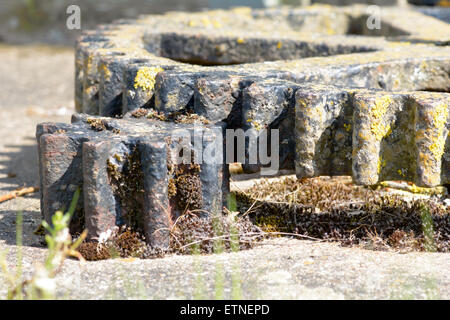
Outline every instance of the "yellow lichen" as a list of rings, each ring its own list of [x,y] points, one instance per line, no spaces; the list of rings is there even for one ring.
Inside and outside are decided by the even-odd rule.
[[[444,186],[430,187],[432,188],[424,187],[420,187],[412,183],[405,183],[394,181],[383,181],[378,184],[384,188],[388,188],[401,190],[413,193],[420,194],[431,195],[429,196],[436,195],[446,195],[447,191],[445,187]]]
[[[390,124],[385,124],[383,120],[384,115],[386,114],[389,107],[393,101],[390,96],[384,96],[376,100],[370,110],[370,114],[372,118],[371,129],[372,134],[374,134],[377,140],[380,140],[387,136],[392,132]]]
[[[444,134],[444,130],[446,125],[449,112],[447,104],[443,103],[435,108],[431,114],[435,128],[438,130],[432,137],[433,141],[429,148],[436,160],[441,158],[444,152],[446,137]]]
[[[431,195],[442,195],[446,194],[446,192],[445,187],[439,186],[431,188],[421,187],[417,186],[414,184],[413,183],[410,187],[409,191],[413,193],[417,193]]]
[[[432,114],[434,125],[439,129],[443,129],[447,122],[448,115],[449,113],[447,104],[443,103],[441,103],[441,104],[437,106]]]
[[[111,76],[111,72],[106,65],[107,64],[101,63],[99,67],[99,70],[101,73],[105,78],[105,79],[109,80]]]
[[[333,26],[330,20],[329,19],[325,19],[323,22],[324,26],[325,26],[326,32],[328,35],[332,35],[336,34],[335,28]]]
[[[262,126],[258,121],[254,120],[251,122],[254,128],[258,131],[259,131],[263,128]]]
[[[302,108],[306,108],[307,104],[305,100],[306,99],[299,98],[297,101],[298,105]]]
[[[237,40],[238,45],[239,44],[241,44],[245,43],[245,40],[243,38],[239,37]]]
[[[405,171],[407,170],[402,169],[398,169],[397,172],[400,176],[405,177],[406,176]]]
[[[209,27],[211,25],[211,21],[206,17],[201,18],[200,20],[204,27]]]
[[[436,140],[429,148],[430,150],[433,154],[435,158],[436,159],[440,159],[444,152],[445,142],[445,138],[442,136],[441,136],[436,139]]]
[[[162,68],[158,67],[143,67],[139,69],[135,78],[134,87],[136,89],[140,88],[144,91],[148,91],[153,90],[156,80],[155,82],[156,75],[160,72],[164,71]]]
[[[91,54],[89,54],[86,59],[85,64],[86,62],[86,70],[91,70],[92,68],[93,62],[94,58],[93,60],[93,55]]]
[[[380,98],[375,100],[374,105],[371,109],[370,112],[371,112],[371,116],[377,119],[381,118],[387,111],[389,107],[389,106],[392,102],[392,98],[389,96],[384,96]]]
[[[386,166],[386,160],[382,158],[384,157],[380,156],[378,160],[378,168],[377,170],[378,174],[382,171],[380,170]]]
[[[344,124],[344,127],[347,132],[351,131],[352,125],[350,124]]]

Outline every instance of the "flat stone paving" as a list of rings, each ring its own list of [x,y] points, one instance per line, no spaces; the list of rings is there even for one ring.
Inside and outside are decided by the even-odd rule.
[[[162,259],[146,260],[120,259],[85,263],[82,267],[77,261],[67,260],[57,279],[60,298],[81,299],[122,299],[126,298],[151,299],[216,298],[216,287],[223,286],[223,298],[298,299],[450,299],[450,263],[449,254],[437,253],[413,253],[379,252],[354,248],[343,248],[337,244],[279,238],[263,242],[257,248],[246,251],[208,256],[169,256]],[[69,122],[73,106],[73,51],[67,49],[0,46],[0,97],[0,119],[0,194],[4,194],[20,186],[38,185],[37,153],[34,136],[36,124],[44,121]],[[24,272],[29,275],[33,264],[44,259],[46,252],[33,232],[40,222],[40,214],[38,193],[0,204],[0,250],[10,250],[9,261],[14,266],[15,240],[15,219],[17,210],[24,210]],[[0,281],[0,299],[5,297],[5,285]],[[18,174],[15,178],[7,178],[8,173]],[[4,80],[4,75],[8,75],[8,81]]]

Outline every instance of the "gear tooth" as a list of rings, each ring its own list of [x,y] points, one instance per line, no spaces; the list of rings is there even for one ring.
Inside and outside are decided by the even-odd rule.
[[[231,74],[219,72],[217,74],[207,74],[196,78],[194,89],[195,90],[194,97],[194,112],[214,122],[222,121],[228,117],[232,110],[233,106],[237,99],[233,94],[236,90],[239,90],[239,80]]]
[[[163,61],[148,59],[137,59],[126,66],[124,70],[123,79],[124,83],[123,88],[123,114],[141,108],[154,108],[154,98],[156,79],[157,74],[170,67],[163,63]]]
[[[81,144],[85,137],[78,135],[70,136],[65,133],[63,129],[59,129],[54,133],[50,133],[42,134],[39,139],[39,156],[42,199],[42,210],[43,216],[47,223],[51,223],[51,217],[56,211],[69,208],[70,203],[74,193],[78,187],[82,186],[83,183],[81,174],[75,174],[81,172],[82,167],[81,158]],[[78,204],[78,208],[82,207],[82,201]]]
[[[168,249],[169,245],[169,240],[170,228],[172,224],[168,192],[167,152],[165,143],[152,141],[148,139],[144,139],[139,142],[139,147],[144,178],[144,183],[145,193],[143,219],[145,236],[149,244],[153,247]]]
[[[427,94],[413,94],[416,115],[415,120],[415,140],[417,163],[416,176],[416,184],[420,186],[433,187],[442,184],[448,183],[450,174],[448,154],[449,152],[449,140],[450,122],[449,107],[447,103],[450,99],[442,100],[442,94],[425,93]],[[447,93],[445,96],[450,97]]]
[[[116,211],[117,206],[113,191],[108,176],[108,165],[113,165],[108,162],[113,145],[113,141],[92,141],[83,143],[82,151],[83,159],[83,166],[82,170],[83,182],[84,206],[85,226],[88,231],[89,240],[98,240],[101,235],[112,231],[116,225],[116,218],[118,214]]]
[[[157,74],[155,86],[155,109],[164,114],[167,115],[171,113],[180,111],[188,108],[192,109],[194,105],[188,105],[193,101],[194,91],[194,82],[195,74],[191,71],[185,71],[174,69],[176,70],[166,70]]]
[[[123,102],[122,96],[123,88],[123,75],[125,66],[135,59],[131,57],[124,52],[116,52],[118,53],[103,56],[101,59],[98,70],[99,74],[99,115],[112,117],[121,115],[123,108],[122,104]]]
[[[97,31],[92,31],[90,32],[85,32],[78,40],[76,44],[75,59],[75,110],[78,112],[82,112],[83,108],[84,85],[86,76],[85,69],[85,63],[86,59],[89,55],[89,52],[93,52],[98,48],[105,46],[108,40],[105,36],[99,35]]]
[[[296,113],[295,118],[296,152],[295,150],[296,162],[296,173],[299,178],[316,176],[321,175],[335,175],[349,174],[351,171],[348,153],[350,153],[352,128],[352,121],[348,117],[350,107],[349,104],[349,95],[347,91],[330,87],[313,86],[313,87],[300,88],[296,93],[295,106]]]
[[[197,151],[202,154],[202,164],[200,167],[199,177],[202,185],[203,209],[204,210],[215,215],[220,213],[222,209],[222,205],[226,199],[223,198],[223,194],[227,196],[228,192],[227,190],[229,180],[226,174],[226,172],[228,165],[223,161],[224,157],[217,156],[215,153],[219,151],[222,146],[223,136],[223,128],[217,128],[214,130],[202,130],[202,147]],[[214,153],[207,151],[215,149]]]
[[[373,94],[368,92],[363,92],[355,94],[354,106],[353,156],[352,163],[353,178],[357,184],[370,185],[376,184],[379,180],[379,155],[381,151],[381,141],[389,132],[391,126],[390,117],[392,113],[391,108],[393,101],[391,96],[380,93]]]
[[[242,88],[242,113],[240,126],[245,130],[252,130],[258,132],[264,129],[270,130],[271,128],[275,128],[279,130],[279,139],[280,145],[279,149],[280,157],[280,169],[294,169],[294,157],[293,153],[295,142],[295,138],[291,131],[294,126],[295,100],[294,95],[299,85],[288,81],[268,79],[270,80],[252,78],[254,79],[247,79],[248,83]],[[261,167],[260,158],[257,164],[249,164],[249,141],[246,140],[246,164],[242,164],[245,172],[257,172]]]
[[[82,96],[82,102],[81,111],[88,114],[97,115],[98,113],[98,85],[97,62],[95,56],[95,52],[92,50],[86,50],[83,55],[83,73]]]
[[[97,50],[86,50],[83,56],[83,71],[84,77],[83,81],[82,104],[82,112],[94,115],[99,115],[100,111],[100,97],[105,88],[101,86],[101,78],[110,78],[111,73],[104,62],[111,61],[115,57],[117,59],[126,53],[110,48],[112,46],[107,42],[100,42],[103,43],[102,48],[97,48]]]

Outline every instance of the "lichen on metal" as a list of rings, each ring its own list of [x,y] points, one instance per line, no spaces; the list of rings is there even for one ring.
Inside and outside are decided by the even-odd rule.
[[[221,10],[192,13],[173,12],[162,15],[143,16],[136,20],[122,20],[84,33],[77,43],[75,87],[76,111],[98,117],[108,125],[126,123],[126,134],[141,136],[149,134],[132,128],[140,121],[102,118],[123,116],[144,108],[153,110],[162,118],[178,113],[194,114],[223,128],[264,129],[279,129],[280,169],[295,169],[299,178],[321,175],[351,175],[357,184],[371,185],[386,180],[407,180],[425,188],[450,183],[449,93],[450,87],[450,26],[445,22],[407,8],[383,7],[380,30],[367,28],[366,6],[336,7],[315,5],[305,8],[284,8],[259,10],[245,9]],[[58,151],[77,149],[67,140],[76,141],[77,132],[93,131],[84,121],[79,120],[65,127],[67,135],[61,135],[47,125],[39,129],[49,132],[40,136],[55,139]],[[45,187],[58,175],[46,171],[44,164],[52,165],[54,153],[45,153],[43,147],[52,145],[41,140],[41,177],[44,189],[43,211],[51,214],[62,196],[45,195]],[[109,129],[88,135],[96,141],[106,132],[114,136]],[[78,173],[74,173],[80,186],[84,184]],[[257,165],[245,167],[250,171],[258,169]],[[93,147],[100,160],[102,151]],[[168,122],[156,119],[168,128]],[[85,142],[87,153],[91,142]],[[226,172],[223,179],[227,183]]]

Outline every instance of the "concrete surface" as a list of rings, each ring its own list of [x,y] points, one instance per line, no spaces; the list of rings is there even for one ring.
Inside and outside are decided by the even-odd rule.
[[[83,265],[73,260],[67,260],[62,271],[57,278],[59,299],[168,299],[199,298],[297,299],[450,299],[450,263],[449,254],[380,252],[341,247],[337,244],[281,238],[264,241],[257,248],[247,251],[208,256],[170,256],[162,259],[146,260],[120,259],[87,263]],[[36,146],[34,140],[35,124],[44,121],[69,121],[73,103],[73,50],[58,48],[1,46],[0,51],[0,138],[0,196],[22,185],[38,185]],[[40,244],[40,238],[33,233],[40,221],[38,193],[0,204],[0,250],[9,250],[8,260],[12,269],[15,264],[15,226],[16,212],[22,209],[24,213],[24,267],[26,276],[31,274],[35,263],[44,259],[46,251]],[[0,279],[0,300],[5,297],[6,286]],[[8,179],[8,174],[17,176]]]

